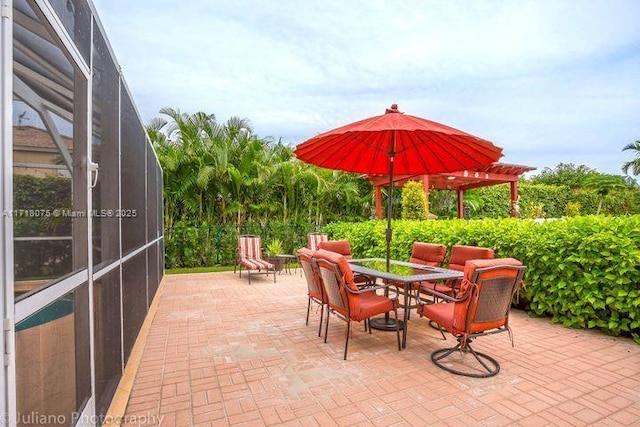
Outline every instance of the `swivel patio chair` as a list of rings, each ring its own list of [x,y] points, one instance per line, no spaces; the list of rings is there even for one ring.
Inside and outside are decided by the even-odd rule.
[[[482,336],[504,332],[508,332],[513,347],[513,337],[508,323],[511,304],[514,295],[521,283],[525,268],[521,262],[512,258],[467,261],[461,286],[456,292],[456,297],[441,293],[429,287],[423,287],[424,292],[433,294],[445,302],[435,303],[427,303],[419,298],[418,313],[434,322],[456,337],[458,343],[454,347],[435,350],[431,354],[431,360],[440,368],[455,374],[478,378],[495,376],[500,370],[500,365],[493,357],[474,350],[471,345],[473,340]],[[474,368],[465,363],[474,359],[477,363]],[[466,357],[470,353],[473,359]]]
[[[315,251],[319,249],[319,243],[322,242],[328,241],[328,235],[324,233],[309,233],[308,236],[308,248],[313,251]]]
[[[351,321],[365,321],[365,331],[370,317],[393,311],[396,319],[396,329],[398,348],[400,352],[401,346],[400,331],[397,320],[397,300],[376,294],[377,289],[384,289],[386,285],[360,289],[355,285],[353,273],[345,257],[334,252],[321,249],[315,253],[313,261],[317,266],[328,300],[325,324],[325,343],[327,342],[330,314],[334,314],[347,322],[346,339],[344,353],[344,360],[346,360],[351,329]],[[369,326],[369,334],[372,328]]]
[[[320,305],[320,319],[318,332],[318,336],[320,337],[322,328],[324,309],[325,305],[327,302],[327,297],[316,266],[312,263],[312,259],[315,252],[307,248],[301,248],[297,253],[297,257],[302,267],[308,288],[308,303],[306,319],[306,325],[308,325],[311,306],[312,301],[313,302]]]
[[[260,236],[250,235],[242,235],[238,237],[237,258],[237,263],[239,267],[240,278],[242,274],[242,266],[248,271],[249,285],[251,284],[251,280],[252,270],[258,270],[253,272],[253,274],[274,274],[274,284],[276,281],[276,270],[274,265],[263,259],[262,255],[261,240]],[[236,264],[234,264],[234,274],[236,270]]]

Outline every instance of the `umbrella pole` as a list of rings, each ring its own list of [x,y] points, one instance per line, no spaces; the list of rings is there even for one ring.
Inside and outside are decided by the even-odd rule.
[[[388,196],[387,218],[386,241],[386,271],[389,272],[390,270],[390,247],[392,236],[392,228],[393,198],[393,176],[394,168],[395,146],[395,130],[392,135],[392,142],[391,149],[389,153],[389,173]]]
[[[395,131],[392,135],[392,142],[391,149],[389,152],[389,182],[388,197],[387,218],[386,241],[386,271],[390,272],[390,247],[392,236],[392,224],[391,220],[393,210],[392,206],[393,186],[394,157],[395,155]],[[383,318],[369,319],[369,327],[375,329],[389,331],[394,331],[399,328],[404,330],[405,324],[403,321],[390,318],[390,313],[386,312]],[[389,289],[388,286],[385,290],[385,296],[386,294],[388,297]],[[405,295],[405,306],[406,304],[406,293]]]

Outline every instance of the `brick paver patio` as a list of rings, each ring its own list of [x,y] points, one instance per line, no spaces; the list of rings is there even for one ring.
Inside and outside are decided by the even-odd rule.
[[[594,331],[570,330],[544,319],[529,318],[524,312],[512,311],[515,349],[505,333],[476,340],[475,349],[494,355],[503,368],[495,378],[475,379],[453,375],[436,368],[429,359],[430,351],[454,343],[451,337],[446,341],[421,318],[411,316],[407,348],[398,353],[394,333],[375,331],[370,335],[364,332],[362,324],[355,324],[347,361],[342,361],[345,323],[332,317],[327,345],[317,335],[319,312],[312,312],[309,327],[304,324],[307,300],[305,280],[297,274],[281,274],[276,284],[265,276],[257,276],[251,285],[231,272],[166,276],[157,312],[148,335],[125,414],[132,420],[157,419],[165,426],[279,425],[302,426],[395,426],[408,425],[497,426],[508,425],[525,426],[640,425],[640,347],[628,339],[611,338]]]

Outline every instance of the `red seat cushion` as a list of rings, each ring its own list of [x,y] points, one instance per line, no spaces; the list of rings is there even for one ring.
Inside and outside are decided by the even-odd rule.
[[[250,259],[242,258],[239,263],[250,270],[253,269],[261,270],[262,269],[274,269],[274,265],[268,262],[261,259]]]
[[[313,291],[309,291],[308,294],[311,297],[317,300],[325,303],[327,302],[327,298],[325,296],[324,301],[323,301],[322,297],[320,294]]]
[[[433,289],[437,291],[438,292],[443,293],[447,295],[453,295],[453,288],[449,285],[449,281],[446,283],[422,282],[420,283],[420,287],[424,287],[429,289]]]
[[[462,281],[458,295],[459,298],[469,294],[469,298],[461,302],[441,303],[422,306],[421,310],[423,314],[453,334],[458,335],[464,333],[474,333],[481,332],[501,327],[506,323],[506,317],[492,321],[484,322],[475,321],[470,323],[468,331],[466,325],[468,313],[468,307],[471,302],[471,287],[482,286],[483,281],[495,277],[501,277],[506,275],[515,278],[518,274],[517,270],[499,269],[485,272],[481,272],[476,284],[470,281],[478,269],[500,266],[522,266],[521,262],[512,258],[501,258],[499,259],[472,260],[467,261],[464,273],[465,277]],[[472,307],[471,318],[475,317],[474,309]]]
[[[350,302],[350,312],[352,320],[360,321],[376,315],[385,313],[393,310],[393,301],[385,296],[379,295],[372,291],[357,295],[355,299],[351,295]],[[356,304],[351,303],[357,301]]]
[[[369,292],[355,293],[347,292],[350,315],[353,320],[360,321],[375,315],[388,312],[394,308],[393,301],[387,297],[376,294],[374,290]],[[330,251],[323,249],[319,249],[315,254],[315,258],[321,261],[325,260],[338,265],[341,274],[343,275],[346,287],[354,291],[359,290],[354,281],[354,275],[345,257],[335,252]],[[346,316],[346,313],[340,308],[332,305],[332,308],[341,314]]]
[[[448,331],[453,333],[452,328],[454,308],[455,304],[451,303],[438,303],[436,304],[429,304],[420,306],[423,315],[427,317]]]

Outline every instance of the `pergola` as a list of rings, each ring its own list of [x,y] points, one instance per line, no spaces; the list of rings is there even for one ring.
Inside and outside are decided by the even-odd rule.
[[[457,206],[458,218],[464,218],[464,211],[463,207],[465,190],[507,183],[510,185],[511,213],[513,217],[518,217],[518,179],[524,173],[536,169],[533,167],[502,163],[493,163],[479,169],[429,175],[406,175],[394,176],[394,186],[402,187],[409,181],[422,181],[424,190],[428,201],[428,193],[430,189],[448,190],[457,191]],[[376,215],[378,219],[382,219],[382,187],[388,186],[389,177],[385,175],[368,175],[367,177],[374,186],[375,196]]]

